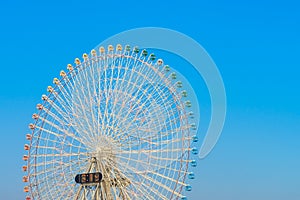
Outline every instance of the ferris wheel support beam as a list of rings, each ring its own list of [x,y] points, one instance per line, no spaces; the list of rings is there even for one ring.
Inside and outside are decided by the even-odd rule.
[[[119,197],[121,197],[116,199],[129,200],[131,199],[126,191],[123,186],[127,186],[131,182],[126,178],[123,180],[122,178],[118,179],[114,179],[110,178],[110,174],[112,174],[113,173],[110,166],[105,167],[100,164],[95,157],[90,158],[90,163],[88,167],[87,173],[90,173],[95,171],[98,172],[100,168],[101,170],[107,172],[103,174],[104,178],[101,182],[102,183],[92,183],[84,184],[80,185],[80,186],[76,194],[74,199],[77,200],[87,200],[91,192],[94,194],[91,194],[93,200],[113,200],[115,195],[116,197],[118,196],[113,194],[113,193],[117,194],[117,189],[119,190]],[[117,170],[116,174],[120,175],[121,173]],[[95,187],[94,191],[93,192],[91,188],[88,187]]]
[[[79,200],[81,196],[81,198],[81,200],[86,200],[87,194],[87,187],[90,186],[96,186],[96,188],[93,196],[95,197],[93,199],[97,200],[101,200],[96,197],[100,196],[96,194],[100,187],[100,183],[95,183],[97,184],[86,184],[80,185],[80,186],[75,196],[75,200]],[[92,157],[90,160],[90,163],[87,172],[88,173],[92,172],[94,168],[94,171],[98,171],[97,168],[97,163],[96,158]],[[81,195],[83,193],[82,197]],[[89,190],[88,192],[90,192]]]

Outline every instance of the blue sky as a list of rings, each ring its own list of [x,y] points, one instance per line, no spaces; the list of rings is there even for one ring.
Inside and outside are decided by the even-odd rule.
[[[108,37],[125,30],[138,27],[153,26],[169,28],[182,32],[198,41],[209,53],[217,65],[223,78],[227,93],[228,109],[224,131],[215,149],[206,159],[199,161],[199,166],[195,171],[197,178],[192,182],[194,190],[187,195],[189,199],[228,200],[259,200],[263,199],[278,200],[286,199],[295,200],[300,198],[300,159],[300,95],[299,91],[300,81],[299,77],[300,69],[300,21],[299,2],[290,0],[282,1],[259,1],[255,0],[247,2],[239,1],[172,1],[168,2],[158,1],[57,1],[45,2],[44,1],[5,1],[0,3],[0,54],[1,60],[0,69],[0,130],[1,138],[0,143],[1,171],[0,193],[2,199],[24,199],[22,190],[21,173],[24,137],[28,130],[26,125],[31,122],[31,115],[35,110],[35,105],[39,102],[41,94],[46,93],[46,88],[65,66],[83,53],[89,51],[99,43]]]

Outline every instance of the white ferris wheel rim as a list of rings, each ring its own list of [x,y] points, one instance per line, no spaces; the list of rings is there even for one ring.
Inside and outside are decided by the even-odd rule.
[[[187,112],[190,102],[186,101],[182,84],[176,80],[176,74],[172,73],[163,64],[161,59],[156,62],[149,56],[145,56],[145,51],[139,54],[134,51],[123,50],[109,46],[108,51],[100,49],[98,55],[94,50],[89,58],[85,53],[82,64],[79,59],[75,60],[76,66],[68,65],[69,72],[61,72],[61,79],[54,79],[54,87],[48,86],[49,96],[43,96],[44,104],[39,106],[40,113],[35,115],[36,121],[31,126],[32,132],[28,155],[28,175],[30,194],[33,199],[75,199],[79,187],[73,180],[76,174],[86,172],[90,158],[97,158],[99,168],[107,179],[117,178],[129,180],[130,184],[126,189],[114,188],[109,189],[112,195],[117,198],[126,193],[131,199],[184,199],[182,192],[182,187],[189,187],[185,180],[188,173],[187,169],[190,162],[190,151],[197,152],[189,146],[193,138],[190,132],[190,117]],[[89,192],[86,197],[99,196],[96,192]],[[110,169],[106,173],[106,168]]]

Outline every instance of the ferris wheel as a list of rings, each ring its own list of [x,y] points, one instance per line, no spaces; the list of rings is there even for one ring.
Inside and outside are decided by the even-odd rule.
[[[107,49],[101,47],[97,50],[92,50],[90,55],[83,54],[83,60],[75,58],[75,65],[67,65],[68,71],[60,71],[60,78],[54,78],[53,85],[47,87],[48,95],[42,95],[42,103],[37,105],[37,113],[33,114],[34,123],[28,124],[31,132],[25,136],[28,142],[24,147],[27,153],[22,159],[27,162],[22,168],[26,175],[22,178],[26,185],[23,191],[27,193],[26,200],[74,199],[78,200],[147,199],[155,200],[162,199],[177,199],[186,200],[185,191],[191,191],[192,187],[187,180],[196,178],[190,167],[196,167],[197,163],[191,156],[199,152],[192,144],[197,142],[195,116],[188,92],[184,89],[185,85],[171,68],[153,54],[148,55],[147,49],[140,51],[138,47],[131,49],[128,45],[123,49],[121,45],[113,46],[109,45]]]

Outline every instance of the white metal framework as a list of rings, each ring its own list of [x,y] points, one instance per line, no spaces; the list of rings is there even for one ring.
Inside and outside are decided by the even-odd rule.
[[[75,58],[75,65],[68,65],[68,72],[61,71],[59,79],[55,77],[53,86],[48,87],[49,94],[42,96],[43,103],[37,105],[38,113],[33,115],[34,122],[28,126],[33,131],[25,137],[31,142],[25,145],[25,149],[29,153],[22,158],[28,163],[22,169],[28,173],[22,180],[28,184],[23,190],[28,193],[27,199],[55,200],[60,199],[102,199],[150,199],[154,200],[163,199],[186,199],[183,194],[182,189],[191,190],[191,186],[186,183],[186,177],[193,179],[194,175],[188,172],[188,165],[196,166],[196,162],[190,159],[190,153],[197,154],[197,149],[191,147],[191,143],[199,140],[190,133],[196,128],[191,122],[193,113],[188,111],[192,103],[186,100],[187,94],[182,88],[182,82],[178,81],[175,73],[171,72],[169,67],[163,64],[161,59],[156,60],[153,54],[148,55],[146,50],[140,51],[136,46],[132,51],[128,45],[123,50],[121,45],[117,45],[116,49],[110,45],[106,51],[102,46],[98,51],[92,50],[90,55],[84,54],[82,62]],[[78,173],[101,172],[104,177],[100,183],[82,185],[75,183],[74,178]]]

